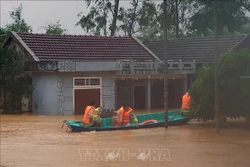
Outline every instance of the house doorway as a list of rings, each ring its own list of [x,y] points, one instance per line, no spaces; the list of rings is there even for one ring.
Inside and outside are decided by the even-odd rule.
[[[89,102],[93,101],[98,105],[96,106],[100,106],[100,89],[75,89],[74,92],[74,97],[75,115],[80,115],[84,114],[85,109]]]
[[[92,101],[94,101],[98,107],[102,103],[101,95],[102,97],[101,78],[93,77],[76,77],[78,78],[73,78],[74,85],[73,92],[73,102],[74,114],[76,115],[80,115],[84,114],[85,109],[88,104]]]
[[[145,110],[146,108],[146,86],[134,86],[134,109],[139,110]]]

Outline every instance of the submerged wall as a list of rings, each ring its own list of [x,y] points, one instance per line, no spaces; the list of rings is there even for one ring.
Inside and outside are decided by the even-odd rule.
[[[101,77],[102,81],[102,101],[105,102],[105,106],[108,108],[115,109],[115,94],[114,89],[115,81],[113,73],[106,72],[100,73],[102,72],[93,72],[91,73],[85,72],[34,72],[32,74],[32,81],[35,89],[33,93],[32,98],[33,103],[32,106],[34,114],[51,115],[74,115],[73,87],[73,77]]]

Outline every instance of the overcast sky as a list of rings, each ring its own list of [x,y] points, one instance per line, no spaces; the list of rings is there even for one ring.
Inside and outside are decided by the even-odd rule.
[[[74,26],[79,19],[77,16],[78,13],[82,12],[86,14],[89,13],[84,0],[76,0],[52,1],[48,0],[38,1],[32,0],[20,1],[4,0],[0,0],[1,6],[1,26],[12,22],[11,18],[9,17],[9,13],[12,9],[18,7],[22,2],[23,10],[23,17],[28,25],[32,26],[34,32],[42,33],[46,32],[40,27],[45,25],[51,22],[55,23],[58,19],[65,29],[68,29],[68,33],[73,34],[84,34],[83,30],[79,27]],[[129,0],[124,0],[120,2],[120,6],[129,7]]]
[[[12,9],[18,7],[21,3],[23,7],[23,17],[28,25],[32,26],[34,32],[41,33],[45,32],[41,27],[46,25],[51,22],[54,23],[59,20],[63,27],[68,30],[68,33],[73,34],[85,34],[81,27],[75,25],[79,19],[77,16],[78,13],[82,12],[86,14],[88,13],[88,8],[87,10],[86,4],[84,0],[56,0],[58,1],[42,0],[38,1],[38,0],[14,1],[15,0],[0,0],[0,5],[1,9],[0,26],[3,26],[7,24],[12,22],[11,18],[9,17],[9,13]],[[120,6],[127,8],[129,7],[132,0],[120,0]],[[162,2],[162,0],[154,0],[158,4]]]

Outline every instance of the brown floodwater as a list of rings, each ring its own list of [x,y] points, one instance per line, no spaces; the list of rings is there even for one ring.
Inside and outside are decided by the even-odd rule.
[[[213,123],[204,123],[195,121],[191,121],[188,125],[175,127],[146,129],[119,131],[76,133],[66,132],[66,126],[61,130],[62,120],[80,120],[82,116],[46,116],[24,115],[1,115],[1,149],[0,166],[27,167],[47,167],[51,166],[58,167],[121,167],[125,166],[130,167],[162,166],[175,167],[250,167],[250,130],[242,129],[244,122],[238,121],[229,122],[229,126],[221,128],[221,134],[216,136]],[[107,152],[100,149],[112,148],[115,154],[120,152],[120,157],[118,156],[111,161],[105,158]],[[141,152],[148,156],[143,160],[138,158]],[[87,156],[83,159],[87,149],[93,159]],[[154,148],[155,154],[147,154],[152,153]]]

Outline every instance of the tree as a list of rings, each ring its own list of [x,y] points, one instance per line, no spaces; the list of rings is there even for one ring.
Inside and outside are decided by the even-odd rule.
[[[15,113],[21,110],[22,105],[21,100],[24,94],[28,96],[33,91],[33,87],[30,84],[30,80],[29,76],[25,74],[24,69],[24,65],[23,56],[19,53],[15,51],[13,51],[5,47],[0,49],[0,92],[3,96],[3,104],[2,108],[5,114],[6,113]]]
[[[138,31],[135,30],[138,23],[139,9],[139,0],[133,0],[133,2],[129,3],[133,6],[132,7],[127,9],[127,11],[125,8],[121,7],[119,11],[118,20],[122,22],[122,24],[117,28],[124,31],[125,36],[131,36]]]
[[[30,85],[30,78],[26,75],[24,71],[24,67],[23,56],[19,53],[15,51],[11,50],[7,48],[0,48],[0,94],[3,94],[3,107],[4,113],[12,113],[20,110],[22,106],[21,99],[23,95],[29,95],[34,88]],[[22,5],[19,6],[12,11],[11,10],[10,15],[14,22],[0,29],[0,42],[4,42],[8,36],[11,31],[20,32],[32,32],[32,28],[28,25],[22,17]]]
[[[188,22],[188,16],[190,13],[190,0],[169,0],[168,11],[168,17],[169,21],[168,26],[169,31],[173,34],[175,38],[182,37],[184,36]],[[160,7],[162,8],[162,4]],[[160,12],[162,10],[161,8]],[[160,18],[162,17],[160,16],[159,16]]]
[[[164,97],[165,113],[165,128],[168,128],[168,60],[167,45],[167,41],[168,37],[167,34],[168,30],[167,23],[168,19],[167,21],[167,13],[168,15],[167,10],[168,0],[163,0],[163,7],[164,11],[163,14],[164,18],[163,16],[164,21],[163,19],[164,27],[163,25],[164,29],[164,76],[165,74],[164,81]]]
[[[161,5],[156,5],[153,1],[149,0],[145,0],[144,2],[143,0],[142,8],[140,9],[138,23],[139,21],[139,30],[141,34],[137,37],[144,41],[150,40],[154,40],[163,39],[164,35],[163,30],[164,32],[163,21],[163,14],[164,12],[163,3],[159,4]],[[186,35],[187,31],[188,21],[188,17],[187,17],[190,11],[190,7],[189,0],[169,0],[167,7],[167,16],[168,22],[167,26],[168,30],[168,38],[170,39],[174,38],[183,37]]]
[[[44,26],[44,28],[47,34],[55,34],[60,35],[65,34],[67,30],[62,28],[62,24],[61,26],[60,21],[55,22],[57,23],[51,23],[46,26]]]
[[[10,16],[14,22],[14,23],[9,24],[5,26],[6,31],[8,32],[12,31],[19,32],[32,32],[32,30],[31,26],[28,25],[22,17],[22,12],[23,8],[21,4],[20,6],[16,8],[12,11],[10,12]]]
[[[81,26],[87,33],[92,32],[96,30],[103,30],[104,35],[106,36],[108,32],[107,31],[107,26],[108,26],[111,32],[111,36],[114,36],[115,31],[117,27],[116,25],[119,8],[119,0],[115,0],[114,6],[109,0],[85,0],[89,9],[90,5],[95,5],[90,8],[90,11],[86,16],[81,13],[78,14],[78,17],[80,17],[80,19],[76,24],[76,26]],[[112,22],[109,26],[107,25],[108,21],[108,15],[111,11],[112,17]]]
[[[95,7],[91,7],[90,10],[90,11],[86,16],[81,13],[78,14],[78,17],[80,17],[80,19],[76,24],[76,26],[81,26],[87,33],[92,32],[96,29],[99,29],[104,31],[104,34],[106,37],[107,33],[107,24],[108,18],[109,8],[111,8],[111,4],[109,1],[103,0],[96,0],[94,3],[95,3]],[[91,3],[93,3],[94,2],[91,0],[85,0],[88,8],[90,7]]]
[[[239,50],[231,53],[220,56],[219,59],[218,65],[220,68],[217,73],[220,80],[218,81],[219,93],[218,97],[220,104],[220,111],[224,116],[233,118],[244,117],[250,117],[250,109],[249,105],[250,97],[250,92],[242,91],[242,87],[241,83],[240,76],[249,74],[250,68],[250,54],[249,50]],[[213,120],[215,117],[215,99],[214,92],[215,94],[214,83],[214,66],[204,64],[197,72],[197,77],[195,81],[192,85],[189,91],[193,99],[192,106],[192,112],[195,118],[201,119],[205,121],[209,120]]]
[[[240,32],[238,33],[243,34],[250,34],[250,22],[248,23],[247,24],[242,26]]]
[[[191,86],[189,92],[192,97],[192,109],[191,109],[194,118],[202,119],[203,121],[212,120],[214,119],[215,111],[214,89],[214,67],[206,64],[204,64],[201,68],[197,70],[196,75],[196,79]]]
[[[6,40],[7,34],[6,30],[4,28],[0,28],[0,47],[1,49],[1,44]]]
[[[113,17],[111,27],[110,28],[111,32],[111,36],[114,36],[115,34],[115,33],[117,26],[116,27],[118,13],[119,9],[119,0],[114,0],[115,2],[113,10],[111,9],[113,8],[110,8],[112,12]]]
[[[250,12],[250,4],[249,0],[238,0],[245,9],[249,12]]]
[[[8,34],[12,31],[19,33],[17,32],[32,32],[32,30],[31,26],[28,25],[22,17],[22,5],[18,6],[20,7],[14,8],[14,10],[9,12],[11,17],[13,21],[13,23],[5,25],[4,27],[0,28],[0,44],[4,42],[8,36]]]
[[[138,17],[139,30],[140,34],[137,37],[143,41],[146,41],[156,39],[163,39],[163,34],[160,29],[161,24],[160,23],[158,19],[159,15],[158,11],[159,9],[159,7],[154,3],[155,2],[150,0],[146,0],[142,2],[142,6],[138,13],[139,16]]]
[[[218,63],[218,55],[219,57],[218,48],[218,24],[217,20],[218,16],[218,10],[221,9],[217,7],[217,0],[214,0],[214,23],[215,41],[215,46],[214,61],[215,59],[214,65],[215,63],[214,71],[214,75],[215,99],[215,110],[216,128],[216,133],[219,134],[220,130],[220,119],[221,115],[220,108],[221,104],[219,100],[219,81],[218,72],[219,68]]]
[[[222,0],[217,2],[219,7],[218,14],[218,34],[221,35],[224,28],[225,27],[227,27],[230,33],[232,33],[236,31],[240,31],[241,27],[249,22],[249,18],[246,15],[246,11],[243,7],[239,0],[233,1],[230,0],[226,1]],[[194,31],[196,30],[199,34],[200,35],[204,35],[206,36],[208,32],[207,29],[213,29],[214,25],[213,5],[213,1],[207,0],[196,0],[192,2],[192,7],[195,12],[194,13],[190,18],[189,32],[190,31]]]

